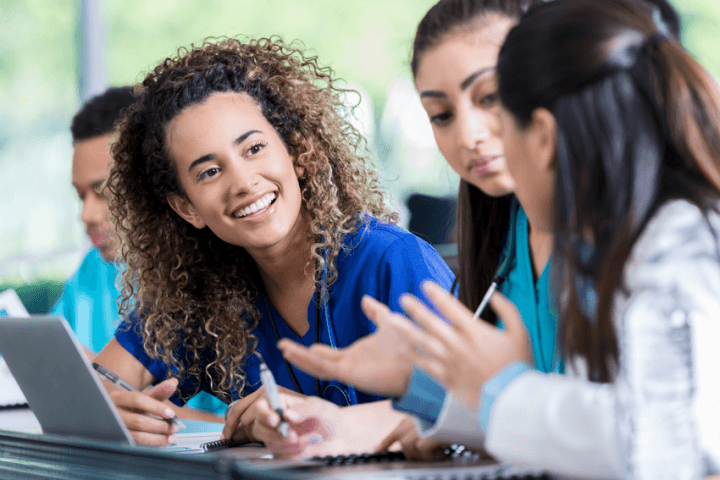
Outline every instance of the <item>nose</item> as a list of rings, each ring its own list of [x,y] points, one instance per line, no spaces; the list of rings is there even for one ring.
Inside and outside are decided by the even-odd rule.
[[[241,160],[237,160],[226,165],[227,174],[224,179],[229,183],[228,192],[231,196],[241,196],[255,191],[259,180],[255,167],[255,162],[249,162]]]
[[[457,115],[458,143],[463,147],[469,150],[475,150],[480,144],[489,139],[490,135],[487,114],[479,109],[475,108],[468,108],[464,109],[458,109]]]
[[[108,210],[108,206],[106,201],[93,191],[87,193],[82,202],[81,220],[86,226],[94,224],[100,224],[107,218]]]

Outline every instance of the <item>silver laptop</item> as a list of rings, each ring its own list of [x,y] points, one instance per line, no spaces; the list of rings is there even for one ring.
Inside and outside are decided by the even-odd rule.
[[[42,428],[44,433],[98,440],[134,443],[118,412],[66,320],[61,317],[38,317],[22,318],[0,317],[0,352]]]

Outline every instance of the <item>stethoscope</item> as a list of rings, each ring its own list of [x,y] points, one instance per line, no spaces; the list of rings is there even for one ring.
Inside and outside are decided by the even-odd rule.
[[[316,286],[314,295],[315,305],[315,343],[321,343],[320,333],[321,319],[321,310],[324,311],[324,319],[330,345],[333,350],[337,350],[337,344],[335,332],[330,318],[328,302],[321,300],[320,289],[320,283]],[[321,391],[320,380],[315,377],[317,395],[322,398],[325,393],[332,388],[337,388],[343,396],[347,405],[358,405],[357,394],[353,386],[347,385],[343,385],[346,389],[334,384],[329,384]],[[296,391],[301,394],[305,395],[292,367],[283,355],[283,361],[290,376]],[[263,295],[266,308],[276,340],[279,342],[280,338],[274,319],[274,316],[265,296]],[[325,262],[321,278],[321,282],[327,277],[327,265]],[[324,308],[321,309],[321,302]]]
[[[509,224],[506,243],[503,254],[503,258],[497,270],[489,287],[474,314],[474,318],[478,319],[487,306],[492,295],[505,280],[515,265],[516,254],[515,250],[516,238],[515,236],[516,222],[514,221]],[[556,341],[553,357],[553,371],[563,372],[564,367]],[[516,210],[519,208],[517,203],[513,201],[513,205]]]
[[[506,279],[509,274],[515,266],[515,221],[511,221],[508,227],[507,239],[503,253],[503,257],[488,289],[484,295],[474,314],[474,318],[478,319],[487,306],[492,295],[497,289]],[[517,210],[517,204],[513,201],[513,208]]]

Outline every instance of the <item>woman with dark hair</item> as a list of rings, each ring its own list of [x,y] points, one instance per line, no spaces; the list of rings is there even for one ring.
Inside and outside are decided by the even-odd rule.
[[[410,358],[447,388],[469,408],[470,416],[456,417],[456,424],[474,420],[483,427],[485,449],[499,460],[530,465],[575,478],[699,478],[720,472],[720,386],[718,382],[720,323],[720,138],[720,92],[714,80],[679,44],[653,8],[631,0],[558,0],[532,8],[509,34],[498,59],[502,130],[508,167],[516,184],[515,193],[534,225],[554,236],[553,282],[559,309],[560,342],[569,376],[548,375],[531,369],[529,341],[517,309],[500,294],[490,302],[504,323],[505,331],[474,320],[471,311],[433,283],[423,287],[450,326],[409,295],[400,301],[406,313],[424,327],[422,331],[370,299],[363,302],[379,326],[376,337],[402,336],[413,348],[404,347],[399,358]],[[367,388],[360,375],[345,380]]]
[[[342,101],[330,72],[298,49],[275,38],[242,42],[234,38],[184,49],[155,68],[136,89],[136,101],[123,118],[112,152],[116,163],[109,177],[110,206],[123,242],[122,252],[127,266],[120,309],[127,318],[97,360],[139,389],[160,381],[147,395],[112,389],[111,396],[138,444],[167,444],[175,440],[169,424],[146,415],[173,416],[161,399],[181,404],[201,389],[229,402],[240,400],[229,412],[223,437],[264,441],[275,453],[286,455],[330,453],[336,450],[367,450],[391,430],[402,417],[379,397],[355,392],[351,385],[321,381],[289,366],[275,346],[285,336],[307,345],[322,343],[338,349],[375,330],[359,309],[361,295],[371,294],[396,307],[399,295],[408,288],[420,294],[419,284],[430,278],[450,288],[453,276],[439,255],[426,243],[394,225],[396,214],[387,211],[376,176],[361,153],[362,138],[342,116]],[[274,372],[292,429],[286,439],[275,428],[280,420],[265,399],[259,373],[261,360]],[[304,421],[303,414],[320,411],[325,441],[317,443],[316,431]],[[344,428],[344,419],[356,419],[367,418],[360,428]]]
[[[519,306],[531,337],[536,366],[542,372],[561,372],[562,365],[556,351],[556,315],[549,296],[549,260],[552,249],[552,236],[535,229],[513,196],[514,182],[506,168],[498,116],[499,108],[495,67],[499,50],[507,33],[529,6],[542,0],[441,0],[428,11],[418,25],[413,46],[411,69],[422,104],[430,120],[436,142],[445,160],[460,176],[457,217],[458,275],[453,288],[461,302],[469,309],[476,310],[489,288],[497,287]],[[405,372],[406,362],[385,362],[384,356],[358,351],[357,358],[348,363],[359,363],[361,358],[383,358],[384,368],[394,368],[394,378],[410,380],[401,391],[385,393],[400,397],[407,389],[408,395],[396,402],[395,408],[414,413],[419,402],[424,405],[423,419],[433,424],[433,428],[422,428],[422,439],[416,432],[416,423],[410,418],[377,447],[382,450],[398,439],[406,455],[415,458],[430,458],[443,455],[444,445],[430,439],[449,440],[457,436],[455,425],[445,427],[450,405],[456,403],[452,395],[445,396],[444,390],[421,371]],[[419,389],[436,392],[432,407],[428,408],[429,399],[424,395],[418,399],[413,393]],[[488,308],[482,314],[483,319],[494,325],[498,322],[495,314]],[[343,366],[328,375],[342,377],[351,371]],[[467,435],[479,434],[478,427],[470,423],[474,430]]]

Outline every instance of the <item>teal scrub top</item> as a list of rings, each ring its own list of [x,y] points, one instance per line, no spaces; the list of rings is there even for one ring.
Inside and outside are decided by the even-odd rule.
[[[511,301],[516,305],[524,321],[532,343],[536,369],[545,373],[562,371],[562,365],[560,361],[560,355],[556,355],[557,325],[557,312],[550,293],[550,275],[552,256],[539,277],[535,281],[529,245],[528,220],[524,210],[514,200],[510,220],[515,222],[514,235],[514,240],[510,239],[505,247],[514,249],[514,259],[513,266],[505,280],[500,286],[500,291]]]
[[[551,372],[562,373],[564,369],[560,354],[556,349],[557,323],[557,312],[550,294],[550,283],[551,257],[539,278],[535,281],[530,253],[527,216],[517,201],[513,200],[511,208],[510,224],[514,227],[508,229],[508,236],[503,251],[503,259],[512,251],[510,267],[500,286],[500,292],[516,305],[526,325],[533,349],[536,369],[546,373]],[[412,414],[431,425],[436,421],[445,398],[445,390],[430,376],[416,367],[413,372],[405,396],[393,400],[393,409]],[[502,318],[498,324],[502,329]]]
[[[114,335],[118,322],[118,308],[117,301],[120,291],[116,282],[120,269],[118,265],[105,261],[97,249],[93,248],[85,257],[78,270],[66,283],[60,297],[50,311],[51,315],[63,315],[82,344],[95,353],[99,352]]]

